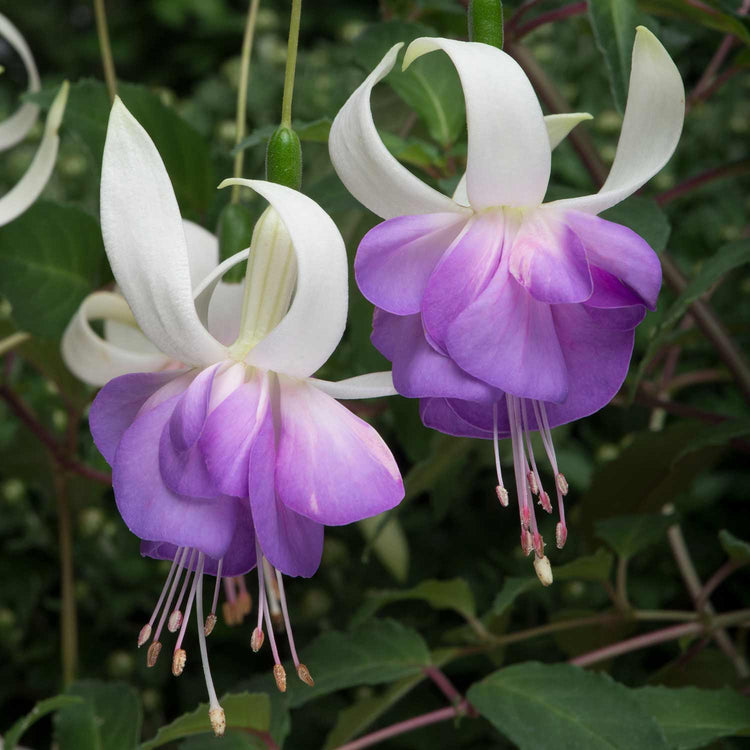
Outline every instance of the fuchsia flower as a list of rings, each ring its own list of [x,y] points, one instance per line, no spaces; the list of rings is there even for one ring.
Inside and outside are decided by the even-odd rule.
[[[449,55],[460,77],[466,101],[468,137],[467,172],[452,200],[423,183],[390,155],[377,134],[368,102],[372,88],[393,68],[401,44],[391,49],[339,112],[331,128],[330,154],[340,178],[358,200],[386,221],[372,229],[361,242],[355,262],[356,279],[364,295],[376,305],[372,342],[393,364],[394,385],[401,394],[419,399],[424,424],[450,434],[494,439],[499,501],[508,505],[497,449],[498,438],[511,436],[524,552],[535,551],[535,565],[544,583],[552,581],[533,509],[532,494],[548,513],[553,510],[531,448],[530,433],[539,430],[554,476],[560,518],[556,534],[558,548],[564,545],[567,533],[562,502],[568,485],[556,462],[550,428],[595,412],[609,402],[626,377],[637,325],[655,304],[661,283],[660,261],[647,243],[630,229],[595,216],[635,192],[667,162],[679,139],[684,113],[684,90],[678,71],[659,41],[645,28],[639,27],[634,45],[628,102],[615,160],[604,186],[594,195],[542,203],[549,179],[551,148],[583,114],[546,122],[529,80],[512,57],[489,45],[423,37],[412,42],[405,53],[404,67],[423,54],[441,49]]]
[[[173,602],[183,569],[187,571],[178,602],[169,619],[170,629],[181,628],[173,653],[173,673],[181,674],[186,657],[182,644],[191,607],[196,602],[201,650],[210,698],[212,724],[219,733],[223,721],[206,660],[205,635],[213,628],[219,579],[245,573],[257,565],[260,586],[258,622],[252,641],[256,651],[262,643],[265,617],[279,688],[284,689],[286,679],[269,621],[273,596],[265,580],[278,589],[291,650],[300,678],[311,684],[310,674],[296,655],[281,575],[311,576],[320,564],[324,525],[347,524],[394,507],[405,493],[394,458],[375,430],[335,400],[394,394],[390,373],[375,373],[331,384],[309,377],[328,359],[344,332],[347,308],[347,269],[344,242],[332,221],[314,202],[299,192],[270,182],[226,180],[250,186],[272,204],[257,224],[251,247],[219,265],[200,282],[191,281],[186,235],[169,179],[153,142],[118,99],[111,113],[103,161],[101,197],[102,232],[114,276],[141,330],[155,347],[153,364],[168,369],[118,376],[101,390],[91,409],[90,424],[96,445],[113,468],[113,485],[118,508],[130,530],[143,540],[142,554],[174,561],[151,621],[140,631],[139,646],[149,640],[157,615],[162,612],[147,659],[152,666],[161,648],[158,638]],[[92,361],[118,351],[99,343],[87,323],[95,314],[81,310],[67,333],[67,358],[89,355]],[[223,272],[249,257],[250,273],[245,295],[210,315],[212,297]],[[212,612],[204,622],[202,607],[202,574],[217,576]],[[184,618],[180,608],[193,570]]]

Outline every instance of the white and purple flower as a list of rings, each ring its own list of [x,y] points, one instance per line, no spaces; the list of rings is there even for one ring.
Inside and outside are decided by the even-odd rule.
[[[568,486],[557,465],[549,429],[595,412],[609,402],[625,378],[633,348],[634,330],[648,309],[654,309],[661,283],[661,264],[650,246],[630,229],[595,216],[635,192],[666,164],[677,144],[684,116],[684,88],[676,67],[658,40],[645,28],[639,27],[634,45],[629,95],[616,156],[605,185],[594,195],[542,203],[550,175],[550,151],[585,114],[545,119],[529,80],[512,57],[489,45],[425,37],[412,42],[405,53],[404,68],[421,55],[440,49],[449,55],[460,77],[466,101],[468,137],[467,171],[452,199],[424,184],[391,156],[377,134],[370,108],[370,91],[393,67],[401,44],[395,46],[350,98],[334,120],[329,143],[332,161],[343,183],[360,202],[385,220],[364,236],[355,263],[356,282],[375,307],[372,342],[393,364],[394,385],[403,396],[420,398],[424,424],[450,434],[494,439],[499,499],[507,506],[497,447],[497,438],[511,436],[524,551],[543,566],[544,544],[535,520],[532,494],[549,513],[553,510],[531,450],[530,432],[539,431],[554,474],[560,518],[555,536],[561,548],[567,536],[562,499]]]
[[[217,266],[197,284],[195,258],[191,269],[188,248],[197,237],[207,244],[211,234],[185,230],[167,173],[151,139],[118,99],[110,116],[102,170],[101,217],[105,246],[117,283],[127,303],[115,318],[127,324],[127,306],[153,348],[141,354],[149,372],[125,374],[110,381],[99,393],[89,413],[94,442],[112,467],[117,507],[131,531],[143,540],[142,554],[174,561],[152,619],[139,636],[139,646],[150,639],[159,610],[162,614],[149,649],[149,665],[154,663],[161,647],[159,636],[169,612],[169,629],[181,628],[173,653],[173,673],[180,674],[186,659],[182,643],[191,606],[195,600],[214,727],[222,721],[205,659],[204,637],[214,626],[216,601],[206,622],[202,615],[202,573],[229,578],[258,567],[260,594],[253,648],[262,645],[264,617],[274,657],[277,683],[284,690],[285,678],[270,624],[270,612],[277,589],[299,678],[311,683],[310,675],[296,656],[281,575],[312,576],[321,561],[324,525],[347,524],[392,508],[404,497],[403,483],[393,456],[375,430],[335,400],[393,395],[391,372],[370,374],[332,383],[310,377],[330,356],[344,332],[347,310],[347,265],[343,240],[330,218],[309,197],[288,188],[264,181],[226,180],[252,188],[271,203],[257,224],[250,247]],[[98,339],[87,321],[103,316],[119,302],[99,296],[103,309],[84,305],[66,333],[65,359],[91,363],[77,369],[94,381],[134,366],[125,347]],[[224,290],[218,308],[211,302],[222,274],[249,256],[250,267],[244,295]],[[183,569],[188,571],[176,607],[171,607]],[[193,571],[184,618],[180,606]]]

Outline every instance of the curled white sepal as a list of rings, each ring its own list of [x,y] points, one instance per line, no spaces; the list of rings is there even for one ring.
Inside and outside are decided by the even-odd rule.
[[[194,306],[186,238],[176,199],[164,165],[154,144],[146,132],[130,113],[120,99],[116,98],[111,111],[104,150],[101,185],[101,221],[105,247],[115,277],[141,329],[158,349],[172,358],[190,365],[206,366],[226,358],[226,348],[212,336],[201,322]]]
[[[46,185],[52,172],[57,156],[59,144],[58,132],[66,106],[69,89],[68,81],[64,81],[51,106],[46,122],[42,140],[31,164],[21,179],[0,200],[0,226],[9,223],[27,210],[38,197]]]
[[[381,371],[353,377],[339,381],[328,381],[310,377],[309,382],[323,392],[339,400],[353,400],[398,395],[393,383],[392,371]]]
[[[113,378],[129,373],[158,371],[169,364],[169,358],[158,352],[150,353],[130,350],[101,338],[95,333],[90,324],[93,320],[109,320],[124,324],[136,325],[126,300],[120,294],[109,292],[96,292],[86,297],[69,323],[63,335],[61,348],[63,358],[68,368],[81,380],[95,386],[102,386]]]
[[[0,151],[8,149],[20,142],[26,135],[36,121],[39,113],[39,106],[29,101],[21,105],[13,114],[0,123]],[[37,92],[41,89],[39,74],[31,51],[21,33],[6,16],[0,13],[0,34],[16,51],[20,56],[26,70],[28,81],[27,91],[33,93]]]
[[[403,215],[464,211],[447,196],[427,185],[414,175],[391,154],[383,143],[374,124],[370,103],[371,90],[392,70],[403,43],[398,43],[390,49],[379,64],[353,93],[335,117],[329,136],[329,149],[331,160],[338,175],[350,193],[362,204],[381,218],[388,219]]]
[[[297,279],[296,288],[290,308],[279,324],[252,349],[246,359],[248,364],[299,378],[307,377],[316,371],[329,357],[342,337],[346,323],[348,299],[348,273],[346,251],[342,237],[330,217],[313,201],[303,194],[290,188],[271,182],[234,178],[223,181],[219,187],[238,184],[251,188],[265,198],[278,213],[291,239],[297,262]]]
[[[597,214],[622,201],[641,187],[665,165],[673,153],[681,134],[684,117],[685,101],[684,87],[678,69],[659,40],[646,27],[638,26],[633,49],[631,71],[626,109],[615,158],[607,179],[599,192],[591,195],[557,201],[552,204],[564,209],[572,209]]]
[[[501,50],[485,44],[438,38],[422,37],[413,41],[406,50],[403,64],[405,69],[416,58],[439,49],[447,54],[458,72],[466,103],[468,138],[467,169],[467,189],[470,205],[477,210],[497,206],[534,206],[540,204],[546,191],[550,172],[550,148],[541,108],[528,78],[515,60]]]

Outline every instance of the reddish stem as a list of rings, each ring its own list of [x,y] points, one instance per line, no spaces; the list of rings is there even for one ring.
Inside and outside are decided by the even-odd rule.
[[[656,201],[661,207],[691,191],[704,185],[717,180],[737,176],[743,175],[750,172],[750,159],[745,159],[738,162],[709,169],[682,182],[670,189],[660,194],[656,197]]]
[[[435,684],[449,701],[455,706],[459,705],[465,700],[461,693],[458,691],[450,680],[438,667],[432,666],[425,666],[423,671]]]
[[[734,560],[730,559],[721,566],[705,584],[696,598],[695,603],[696,608],[699,612],[704,609],[710,596],[719,585],[734,572],[745,565],[747,561]]]
[[[587,2],[575,2],[552,11],[543,14],[520,26],[511,36],[514,41],[521,39],[532,31],[541,26],[568,18],[586,12],[587,6]]]
[[[525,0],[518,8],[514,14],[505,25],[506,34],[513,28],[516,27],[524,15],[535,6],[539,4],[543,0]]]
[[[336,750],[361,750],[376,744],[384,740],[412,731],[421,727],[433,724],[466,714],[469,708],[468,703],[464,702],[456,707],[448,707],[427,713],[392,725],[364,736],[349,743],[339,746]]]

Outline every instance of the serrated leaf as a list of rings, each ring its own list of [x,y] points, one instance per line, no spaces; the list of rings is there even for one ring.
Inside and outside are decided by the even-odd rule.
[[[704,747],[715,740],[750,729],[750,699],[729,688],[718,690],[707,690],[691,687],[672,689],[665,687],[649,686],[633,690],[632,694],[663,729],[669,744],[675,750],[691,750]]]
[[[427,127],[431,137],[444,146],[450,146],[456,139],[464,126],[465,106],[462,89],[455,69],[446,55],[439,53],[430,53],[427,60],[421,58],[414,61],[406,71],[401,71],[402,50],[396,65],[386,79],[397,94],[416,111]],[[397,21],[390,21],[373,25],[366,29],[354,43],[355,55],[358,62],[369,72],[380,62],[384,54],[397,42],[409,42],[421,36],[435,36],[434,31],[427,26]]]
[[[511,606],[517,597],[540,584],[537,578],[531,578],[507,577],[504,582],[502,588],[495,598],[490,610],[490,614],[499,616],[505,613]]]
[[[43,700],[36,704],[30,712],[16,721],[4,735],[4,750],[14,750],[19,740],[29,727],[30,727],[37,721],[50,713],[75,704],[81,703],[82,699],[76,696],[63,695],[59,695],[48,699]]]
[[[598,48],[603,55],[609,76],[615,106],[620,113],[624,112],[629,82],[631,57],[635,33],[637,9],[635,0],[588,0],[589,16]]]
[[[745,563],[750,562],[750,543],[738,538],[725,529],[719,531],[719,540],[722,547],[730,559],[738,562]]]
[[[583,556],[563,565],[553,567],[554,581],[569,580],[603,581],[609,579],[613,561],[613,555],[603,548],[599,548],[594,554]]]
[[[548,665],[530,662],[499,670],[469,689],[466,697],[474,707],[521,750],[616,750],[669,750],[664,735],[655,720],[645,711],[627,688],[601,673],[588,672],[569,665]]]
[[[68,694],[80,697],[83,702],[71,705],[60,710],[55,720],[55,738],[61,750],[132,750],[139,744],[142,719],[142,712],[139,697],[133,688],[123,683],[113,683],[92,680],[75,682],[68,689]]]
[[[252,732],[268,733],[271,725],[271,703],[268,695],[264,693],[249,693],[228,694],[219,701],[225,712],[228,732],[233,729]],[[142,744],[140,750],[152,750],[173,741],[194,735],[211,732],[208,714],[208,704],[201,704],[197,709],[180,717],[166,726],[160,728],[154,738]]]
[[[402,590],[387,590],[368,592],[368,598],[353,617],[353,622],[360,623],[368,619],[381,608],[391,603],[408,600],[417,600],[425,602],[435,609],[449,609],[456,612],[467,620],[473,620],[476,615],[476,607],[473,594],[466,581],[460,578],[456,578],[444,581],[432,579],[423,581],[413,588]]]
[[[0,230],[0,293],[8,298],[12,306],[12,315],[20,328],[40,337],[59,338],[84,297],[109,279],[99,224],[93,217],[76,207],[39,201],[17,219]]]
[[[609,544],[620,556],[629,558],[646,548],[656,544],[664,539],[667,528],[676,522],[676,517],[660,514],[639,514],[635,515],[626,515],[600,520],[595,523],[595,530],[596,536]]]

